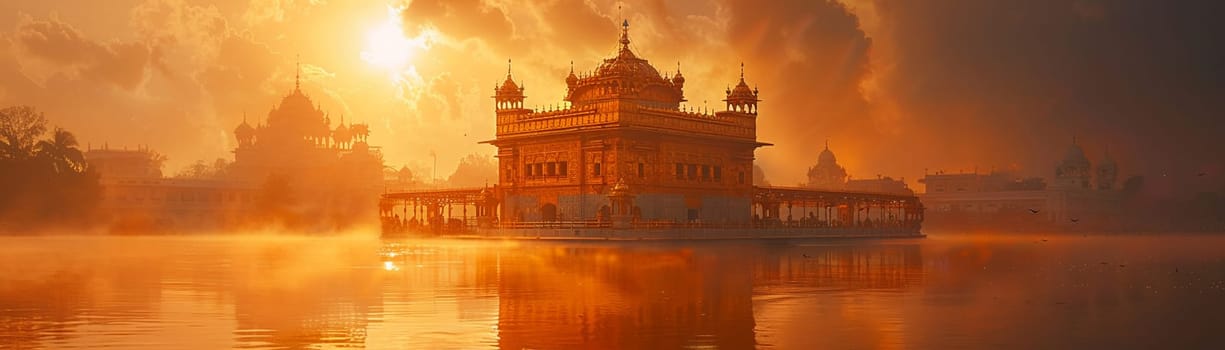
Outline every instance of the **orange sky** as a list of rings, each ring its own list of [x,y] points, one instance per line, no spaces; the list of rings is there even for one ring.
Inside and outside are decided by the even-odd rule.
[[[53,124],[73,130],[85,144],[135,147],[143,143],[169,156],[168,174],[198,159],[229,158],[235,143],[231,131],[244,117],[259,121],[292,87],[297,57],[301,57],[303,88],[335,119],[372,124],[371,144],[382,146],[388,165],[429,169],[431,151],[437,151],[440,177],[450,173],[462,156],[472,153],[493,154],[493,147],[476,143],[493,138],[492,86],[504,78],[507,58],[513,59],[514,77],[526,85],[527,106],[546,106],[562,101],[567,70],[588,71],[615,50],[619,17],[629,18],[632,48],[662,71],[674,71],[680,61],[690,106],[718,108],[726,86],[736,82],[740,61],[745,62],[747,80],[762,90],[758,138],[776,145],[757,151],[758,160],[774,185],[801,183],[826,138],[853,177],[904,176],[913,188],[924,169],[959,171],[1017,168],[1027,175],[1048,176],[1075,134],[1095,162],[1108,146],[1122,165],[1122,176],[1221,169],[1221,150],[1198,151],[1184,159],[1168,160],[1160,155],[1210,145],[1208,134],[1222,129],[1219,123],[1193,129],[1202,119],[1179,121],[1165,129],[1150,127],[1159,113],[1219,113],[1218,105],[1192,105],[1177,112],[1161,110],[1164,100],[1133,99],[1133,90],[1099,89],[1099,85],[1143,86],[1153,81],[1101,81],[1119,75],[1093,62],[1081,65],[1081,44],[1042,41],[1053,37],[1102,43],[1091,30],[1119,30],[1110,21],[1137,10],[1096,1],[1051,2],[1011,10],[950,0],[922,6],[892,0],[800,1],[759,3],[739,0],[550,1],[494,0],[341,1],[331,0],[167,0],[51,1],[17,0],[0,3],[0,105],[30,104],[45,112]],[[1121,61],[1118,70],[1154,69],[1153,76],[1168,76],[1147,61]],[[1135,140],[1201,140],[1154,150]],[[1125,56],[1131,45],[1083,48]],[[1194,81],[1173,80],[1180,88],[1198,88]],[[1105,102],[1126,98],[1133,106],[1112,106]]]

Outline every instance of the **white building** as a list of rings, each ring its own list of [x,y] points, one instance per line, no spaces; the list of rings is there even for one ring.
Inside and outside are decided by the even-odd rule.
[[[1119,213],[1121,193],[1115,187],[1118,168],[1107,152],[1095,170],[1079,145],[1073,142],[1068,149],[1062,161],[1056,166],[1053,184],[1048,186],[1042,178],[1018,178],[1009,173],[929,174],[919,181],[925,185],[925,191],[919,196],[927,210],[925,227],[971,227],[1016,229],[1037,228],[1070,228],[1074,227],[1107,228],[1112,222],[1111,218]]]

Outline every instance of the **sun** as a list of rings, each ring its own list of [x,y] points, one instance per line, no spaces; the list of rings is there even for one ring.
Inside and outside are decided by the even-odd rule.
[[[385,21],[368,31],[365,36],[365,44],[360,57],[372,66],[386,71],[393,80],[412,68],[413,59],[419,54],[428,48],[427,43],[428,36],[424,33],[415,38],[410,38],[405,35],[398,8],[388,8],[388,17]]]

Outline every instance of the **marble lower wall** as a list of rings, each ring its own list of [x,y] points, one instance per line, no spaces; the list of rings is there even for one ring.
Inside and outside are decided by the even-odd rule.
[[[751,199],[744,197],[722,196],[701,196],[695,200],[680,194],[648,194],[638,194],[634,200],[634,205],[638,208],[640,220],[649,221],[719,223],[748,223],[751,218]],[[607,196],[590,194],[556,196],[556,203],[545,201],[534,195],[510,195],[505,197],[503,205],[503,214],[507,220],[516,221],[594,220],[602,207],[611,205]]]

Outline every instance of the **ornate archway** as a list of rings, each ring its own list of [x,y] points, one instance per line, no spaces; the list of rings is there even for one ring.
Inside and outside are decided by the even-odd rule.
[[[547,203],[542,205],[540,209],[542,221],[557,221],[557,206],[551,203]]]

